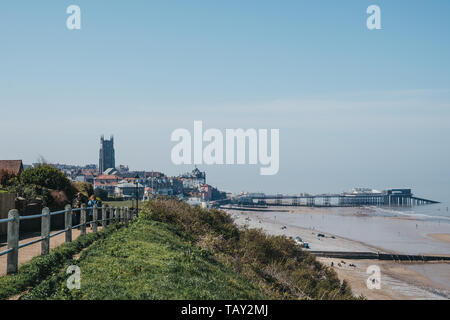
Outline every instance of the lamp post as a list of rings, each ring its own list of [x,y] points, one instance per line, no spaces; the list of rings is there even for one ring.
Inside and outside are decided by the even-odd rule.
[[[136,203],[136,215],[140,214],[139,213],[138,210],[139,194],[139,177],[140,176],[136,175]]]

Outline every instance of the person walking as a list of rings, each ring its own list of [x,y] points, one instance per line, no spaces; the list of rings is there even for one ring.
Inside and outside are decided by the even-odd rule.
[[[82,204],[85,204],[87,199],[81,192],[78,192],[72,202],[72,208],[74,209],[78,209],[82,207]],[[74,212],[73,219],[73,223],[74,225],[78,225],[80,222],[80,211],[78,210]],[[79,229],[80,229],[80,227],[76,228]]]
[[[74,199],[73,198],[72,204],[72,208],[81,208],[81,206],[83,202],[83,197],[81,193],[79,191]]]
[[[89,198],[88,204],[87,205],[88,209],[88,213],[87,222],[89,222],[93,221],[93,210],[94,206],[99,207],[99,202],[95,199],[95,195],[91,195]],[[91,227],[92,227],[92,223],[87,224]]]

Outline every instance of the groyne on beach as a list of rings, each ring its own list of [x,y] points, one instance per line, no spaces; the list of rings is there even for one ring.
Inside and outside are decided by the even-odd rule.
[[[409,255],[395,254],[385,253],[363,252],[353,252],[331,251],[309,251],[310,253],[315,255],[319,257],[338,258],[345,259],[358,259],[381,260],[395,261],[416,262],[441,261],[450,261],[450,256],[441,256],[419,255]]]

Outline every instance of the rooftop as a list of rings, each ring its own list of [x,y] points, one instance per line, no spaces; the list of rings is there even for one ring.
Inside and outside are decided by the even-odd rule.
[[[18,175],[23,169],[23,167],[22,160],[0,160],[0,171],[5,171],[8,173]]]

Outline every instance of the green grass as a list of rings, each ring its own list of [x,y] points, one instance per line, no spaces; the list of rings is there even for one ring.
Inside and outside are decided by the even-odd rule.
[[[92,233],[79,237],[73,242],[63,244],[55,249],[51,250],[50,254],[43,256],[37,256],[27,263],[20,266],[18,274],[7,275],[0,278],[0,300],[7,299],[15,295],[20,294],[27,289],[37,285],[46,279],[52,277],[59,272],[62,267],[71,264],[73,256],[99,239],[104,239],[121,227],[120,224],[116,226],[109,226],[108,228],[97,233]]]
[[[219,262],[208,252],[192,245],[186,237],[166,224],[140,218],[127,228],[123,228],[106,239],[99,240],[83,252],[79,260],[73,262],[81,268],[81,290],[67,290],[65,283],[67,276],[63,270],[53,277],[43,281],[29,292],[23,299],[208,299],[260,299],[269,298],[262,294],[258,288]]]

